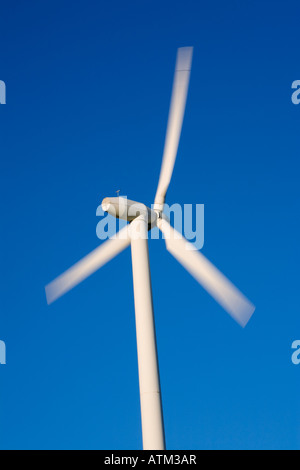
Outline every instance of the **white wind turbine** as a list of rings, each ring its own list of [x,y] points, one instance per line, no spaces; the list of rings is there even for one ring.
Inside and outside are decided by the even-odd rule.
[[[96,249],[52,282],[46,288],[47,300],[49,304],[73,288],[117,255],[131,244],[138,358],[140,398],[143,439],[143,448],[150,450],[165,450],[165,442],[158,366],[148,249],[148,231],[157,226],[164,235],[167,249],[196,279],[221,306],[243,327],[247,324],[255,309],[252,303],[213,265],[201,253],[194,250],[190,243],[171,227],[163,212],[166,195],[172,175],[176,157],[182,125],[187,95],[191,67],[193,48],[179,48],[177,54],[177,58],[164,152],[160,176],[153,210],[140,203],[120,197],[105,198],[102,203],[103,210],[118,218],[131,222],[116,235]]]

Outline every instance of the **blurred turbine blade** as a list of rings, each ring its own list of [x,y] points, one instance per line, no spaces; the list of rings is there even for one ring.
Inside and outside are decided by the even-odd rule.
[[[168,188],[171,180],[177,153],[179,143],[183,120],[186,103],[192,61],[193,47],[178,48],[172,95],[166,137],[161,170],[157,191],[155,198],[156,209],[162,210]]]
[[[129,224],[120,231],[120,232],[97,248],[49,284],[45,287],[47,300],[48,304],[50,304],[66,293],[88,277],[105,264],[120,253],[130,244],[129,229]]]
[[[168,222],[164,219],[159,219],[158,226],[165,236],[166,245],[168,250],[205,289],[242,327],[245,327],[254,312],[255,308],[253,304],[203,255],[199,252],[194,250],[191,244],[178,232],[172,228]]]

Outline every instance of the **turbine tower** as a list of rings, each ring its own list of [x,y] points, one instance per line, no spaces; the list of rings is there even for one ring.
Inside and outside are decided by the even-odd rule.
[[[139,380],[143,443],[143,450],[165,450],[165,442],[155,331],[148,247],[148,231],[157,226],[164,235],[167,249],[229,314],[243,327],[247,324],[255,309],[252,303],[212,264],[199,252],[178,232],[172,227],[163,212],[166,194],[170,183],[177,154],[187,96],[192,59],[193,48],[178,48],[170,110],[161,171],[153,210],[143,204],[120,197],[105,198],[102,202],[102,209],[117,218],[126,219],[129,223],[120,232],[100,246],[52,282],[46,286],[46,292],[48,305],[73,288],[125,249],[131,244],[138,359]]]

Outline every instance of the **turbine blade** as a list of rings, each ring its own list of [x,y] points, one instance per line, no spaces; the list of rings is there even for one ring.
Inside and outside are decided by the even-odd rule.
[[[177,153],[180,137],[185,109],[191,68],[193,49],[192,47],[178,48],[171,103],[169,114],[167,130],[164,150],[161,171],[157,191],[155,198],[155,209],[162,210],[164,203],[166,194],[171,180]]]
[[[97,248],[49,284],[45,287],[48,305],[52,303],[84,280],[126,248],[130,244],[129,229],[129,224],[120,231],[120,232]]]
[[[158,226],[165,236],[166,245],[168,250],[205,289],[241,326],[245,327],[254,312],[255,308],[253,304],[218,270],[206,257],[199,252],[194,250],[194,247],[178,232],[172,228],[168,222],[164,219],[159,219]]]

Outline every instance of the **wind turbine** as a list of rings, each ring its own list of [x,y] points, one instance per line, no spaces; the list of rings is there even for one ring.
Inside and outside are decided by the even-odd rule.
[[[157,354],[148,249],[148,231],[157,226],[164,235],[167,249],[196,279],[221,306],[243,327],[247,324],[255,309],[252,303],[212,264],[172,227],[163,212],[166,194],[172,177],[181,131],[187,96],[192,59],[193,48],[180,48],[177,53],[177,57],[170,110],[161,171],[153,209],[151,209],[143,204],[120,197],[105,198],[102,202],[102,209],[115,217],[124,219],[129,222],[120,232],[100,246],[52,282],[46,288],[48,305],[73,288],[129,246],[131,244],[138,359],[140,399],[143,440],[143,448],[149,450],[165,450],[165,442]]]

